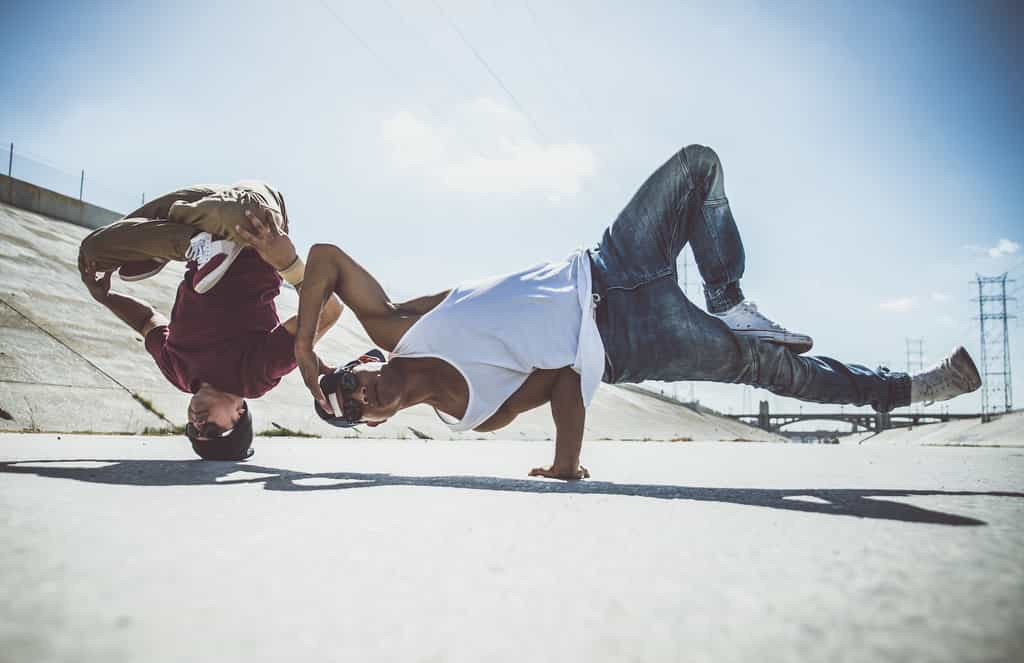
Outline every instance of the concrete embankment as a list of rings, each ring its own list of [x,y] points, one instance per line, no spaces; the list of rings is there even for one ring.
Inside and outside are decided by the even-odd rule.
[[[22,180],[4,175],[0,175],[0,202],[8,204],[20,209],[33,212],[88,228],[98,228],[120,218],[121,214],[44,188]]]
[[[1024,446],[1024,412],[1017,411],[993,417],[990,422],[982,422],[981,418],[961,420],[917,426],[912,428],[897,428],[884,431],[880,434],[860,433],[841,438],[842,442],[849,444],[951,446]]]

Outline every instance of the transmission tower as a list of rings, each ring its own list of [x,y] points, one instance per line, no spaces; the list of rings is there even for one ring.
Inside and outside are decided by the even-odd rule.
[[[1004,274],[994,277],[975,276],[979,296],[971,301],[978,301],[980,332],[980,371],[982,379],[982,420],[989,421],[991,412],[998,408],[998,394],[1002,391],[1002,408],[1008,413],[1012,408],[1012,379],[1008,325],[1008,320],[1017,316],[1007,315],[1007,301],[1015,299],[1006,295],[1006,284],[1015,282]]]
[[[684,295],[688,298],[690,297],[689,292],[689,255],[685,248],[682,252],[683,262],[683,289]]]
[[[923,338],[906,338],[906,371],[909,376],[923,371],[924,367]],[[911,409],[916,412],[920,412],[920,405],[914,405]]]
[[[690,299],[689,288],[689,253],[685,246],[682,252],[683,262],[683,290],[684,296],[688,299]],[[696,402],[694,382],[689,382],[689,402],[694,403]]]
[[[906,370],[907,374],[912,375],[923,371],[924,367],[923,358],[924,358],[923,349],[924,338],[920,338],[914,339],[910,338],[906,338]]]

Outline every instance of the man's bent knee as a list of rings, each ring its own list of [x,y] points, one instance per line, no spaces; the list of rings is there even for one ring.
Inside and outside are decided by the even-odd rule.
[[[707,146],[696,144],[685,146],[682,151],[682,157],[685,161],[689,169],[694,185],[703,189],[706,195],[714,197],[724,197],[723,178],[723,171],[719,156],[713,149]]]

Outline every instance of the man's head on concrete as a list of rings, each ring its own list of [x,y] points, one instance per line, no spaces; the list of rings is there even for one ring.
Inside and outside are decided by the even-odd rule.
[[[204,383],[193,396],[188,405],[186,433],[196,454],[206,460],[244,460],[253,454],[251,447],[253,436],[252,418],[247,403],[242,397],[222,391]]]

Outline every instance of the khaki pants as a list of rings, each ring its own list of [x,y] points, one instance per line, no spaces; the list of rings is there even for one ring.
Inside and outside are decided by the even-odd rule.
[[[288,221],[283,195],[265,183],[254,181],[242,181],[231,186],[203,185],[189,187],[160,196],[127,215],[123,219],[93,231],[82,241],[81,252],[86,259],[94,261],[98,272],[113,271],[125,263],[156,259],[184,261],[192,236],[203,231],[239,242],[235,226],[251,227],[244,214],[248,209],[261,220],[272,219],[280,233],[288,234]]]

